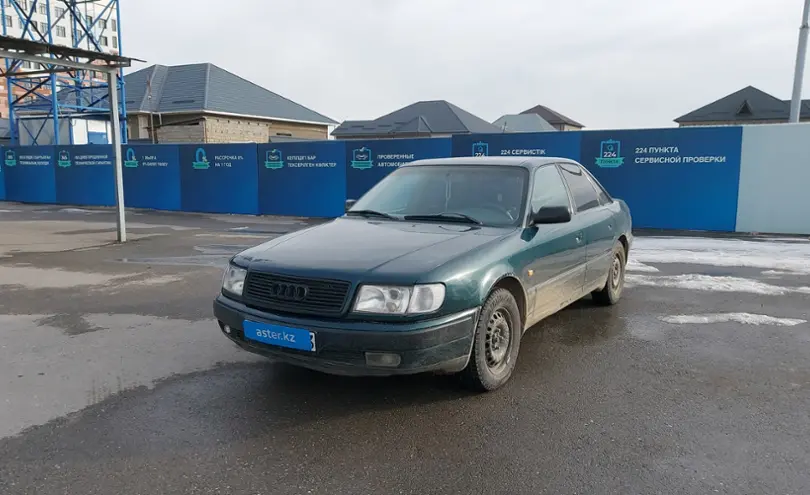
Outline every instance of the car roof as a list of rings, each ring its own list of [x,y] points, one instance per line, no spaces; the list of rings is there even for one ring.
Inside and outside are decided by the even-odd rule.
[[[444,165],[473,166],[477,165],[486,166],[513,166],[531,169],[547,164],[565,162],[563,163],[579,164],[575,161],[567,158],[550,156],[544,157],[513,157],[488,156],[484,157],[463,157],[441,158],[434,158],[418,160],[402,165],[404,167],[432,165]]]

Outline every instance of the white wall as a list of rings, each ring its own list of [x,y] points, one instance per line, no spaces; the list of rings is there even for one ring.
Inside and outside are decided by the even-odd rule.
[[[73,131],[72,139],[74,144],[88,144],[88,134],[87,121],[83,119],[71,119],[72,133]]]
[[[109,145],[111,124],[109,122],[100,120],[93,120],[76,118],[71,120],[71,123],[73,131],[73,144],[79,145],[88,144],[89,141],[88,132],[101,132],[107,134],[107,142]]]
[[[751,125],[743,127],[741,165],[736,230],[740,232],[810,234],[810,124],[790,124]]]

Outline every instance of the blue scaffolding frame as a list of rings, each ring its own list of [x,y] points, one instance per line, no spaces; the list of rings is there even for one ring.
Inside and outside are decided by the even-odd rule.
[[[27,145],[60,144],[60,121],[67,121],[69,127],[73,119],[93,119],[109,121],[110,107],[108,82],[96,80],[96,71],[88,69],[74,69],[67,71],[54,71],[59,62],[38,69],[21,71],[23,60],[5,58],[11,139],[13,144],[20,144],[21,132],[25,132]],[[0,11],[3,36],[9,36],[9,20],[19,26],[22,32],[19,38],[53,45],[57,27],[64,28],[66,20],[71,27],[70,43],[59,43],[76,50],[104,53],[101,38],[113,31],[118,41],[116,51],[122,56],[120,8],[119,0],[0,0]],[[123,69],[119,69],[116,78],[118,88],[121,138],[124,144],[127,139],[126,100],[123,76]],[[54,139],[43,142],[43,131],[50,122]],[[33,18],[36,13],[44,13],[47,20],[44,25]],[[95,15],[89,16],[86,9],[89,4],[95,5]],[[86,56],[67,57],[78,62],[87,60]],[[34,122],[33,126],[19,124],[22,119]],[[73,131],[69,128],[69,144],[73,144]],[[15,94],[12,88],[18,88],[22,94]]]

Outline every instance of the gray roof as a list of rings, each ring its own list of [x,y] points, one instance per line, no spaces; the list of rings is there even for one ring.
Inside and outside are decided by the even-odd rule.
[[[558,131],[551,124],[537,114],[512,114],[510,115],[505,115],[496,120],[493,124],[504,132],[508,133],[515,132],[539,132]]]
[[[781,100],[752,86],[751,85],[675,119],[675,123],[692,123],[718,121],[757,121],[766,120],[785,121],[789,118],[790,102]],[[806,99],[802,104],[801,117],[810,117],[810,103]]]
[[[500,133],[500,129],[480,118],[444,100],[422,101],[407,106],[374,120],[352,121],[345,121],[333,131],[332,135],[337,137],[352,136],[385,136],[408,135],[453,134],[488,133]]]
[[[330,124],[338,124],[334,120],[264,88],[210,63],[169,66],[155,65],[125,76],[128,112],[152,112],[203,111],[218,112]],[[148,90],[151,85],[151,98]]]
[[[543,105],[537,105],[520,113],[523,114],[536,114],[543,118],[544,120],[553,125],[568,125],[583,128],[584,125]]]
[[[338,122],[281,96],[210,63],[170,66],[156,65],[125,75],[126,108],[128,113],[217,112],[284,120],[310,122],[333,125]],[[62,104],[90,106],[93,101],[99,107],[107,106],[107,89],[84,90],[80,101],[78,93],[69,89],[63,89],[58,96]]]

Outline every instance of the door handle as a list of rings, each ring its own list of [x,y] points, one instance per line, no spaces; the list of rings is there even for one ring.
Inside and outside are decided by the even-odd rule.
[[[577,244],[581,244],[583,240],[583,236],[582,233],[577,233],[575,237]]]

